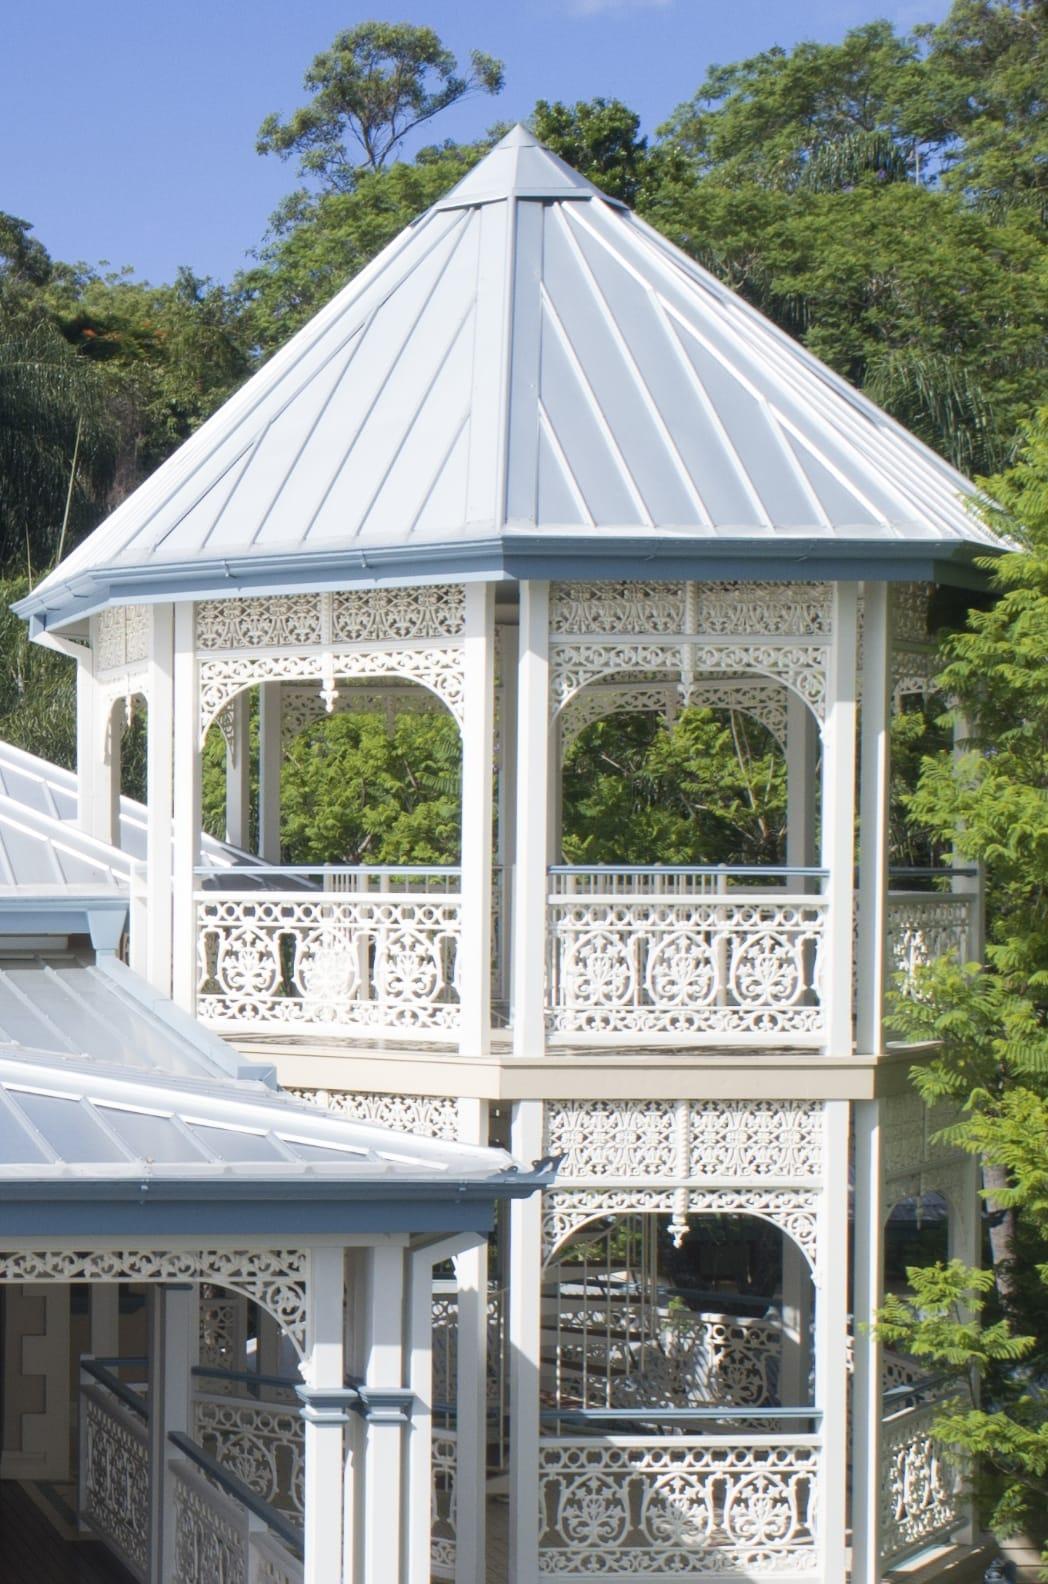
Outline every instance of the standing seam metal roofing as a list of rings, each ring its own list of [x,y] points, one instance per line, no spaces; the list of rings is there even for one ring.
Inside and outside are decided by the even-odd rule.
[[[650,575],[653,555],[690,556],[697,571],[729,554],[742,558],[795,557],[812,577],[835,556],[903,566],[908,558],[963,558],[1001,544],[966,508],[974,486],[624,206],[608,199],[518,126],[447,195],[397,238],[17,608],[55,626],[110,600],[222,592],[382,576],[397,579],[520,570],[542,577],[569,558],[635,557],[640,575]]]

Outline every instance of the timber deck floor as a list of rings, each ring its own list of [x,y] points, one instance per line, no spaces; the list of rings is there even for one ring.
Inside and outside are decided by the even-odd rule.
[[[64,1539],[19,1483],[0,1480],[0,1584],[133,1584],[131,1577],[97,1541]]]

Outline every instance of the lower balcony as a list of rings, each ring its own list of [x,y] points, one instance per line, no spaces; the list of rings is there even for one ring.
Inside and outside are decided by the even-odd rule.
[[[552,867],[548,876],[546,948],[546,1028],[550,1046],[818,1048],[825,1040],[826,924],[825,872],[816,869],[621,866]],[[460,1030],[461,872],[454,868],[258,868],[231,878],[202,877],[195,901],[198,960],[196,1015],[225,1034],[301,1034],[454,1048]],[[957,875],[923,870],[899,872],[888,900],[890,965],[908,973],[936,956],[951,953],[964,961],[977,953],[975,895],[945,888]],[[512,884],[498,874],[493,889],[492,1006],[498,1039],[513,1025],[508,949]]]

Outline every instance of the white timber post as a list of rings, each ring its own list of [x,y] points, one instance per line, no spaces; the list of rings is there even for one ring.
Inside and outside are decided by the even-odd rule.
[[[970,927],[967,951],[969,961],[982,961],[985,944],[985,875],[983,866],[979,861],[974,863],[955,847],[950,860],[954,867],[973,869],[975,873],[955,874],[951,882],[953,893],[970,897]],[[956,762],[969,751],[971,727],[967,717],[955,709],[953,714],[952,737],[952,754]]]
[[[118,1358],[120,1351],[119,1301],[120,1295],[120,1284],[112,1282],[97,1282],[89,1285],[89,1334],[91,1355],[96,1358]]]
[[[186,1011],[194,1011],[197,974],[195,889],[200,843],[201,775],[198,672],[195,650],[195,610],[192,602],[178,602],[174,608],[174,780],[172,836],[173,942],[173,967],[172,992],[175,1002]]]
[[[455,1256],[454,1265],[457,1285],[456,1414],[456,1584],[483,1584],[486,1576],[485,1493],[486,1483],[488,1249],[486,1242]],[[488,1106],[483,1100],[459,1099],[459,1136],[462,1142],[483,1145],[488,1144]]]
[[[413,1392],[403,1386],[405,1314],[404,1246],[395,1243],[377,1246],[370,1251],[368,1295],[366,1369],[360,1393],[367,1422],[364,1455],[363,1584],[400,1584],[409,1526],[404,1500],[405,1427],[409,1424]]]
[[[510,1430],[509,1480],[510,1488],[509,1535],[509,1584],[533,1584],[538,1577],[540,1408],[541,1290],[542,1262],[542,1195],[538,1192],[527,1199],[511,1201],[508,1312],[508,1339]],[[543,1154],[543,1104],[532,1099],[515,1104],[511,1128],[511,1150],[516,1158],[529,1164]]]
[[[864,588],[861,724],[860,845],[856,980],[856,1040],[859,1053],[877,1057],[883,1054],[886,975],[889,825],[891,669],[891,599],[888,584],[868,581]],[[852,1508],[854,1584],[876,1584],[880,1576],[880,1517],[882,1394],[881,1346],[872,1328],[882,1300],[885,1219],[880,1102],[871,1099],[855,1102],[853,1323]]]
[[[548,879],[550,741],[549,698],[549,583],[525,581],[521,587],[517,714],[516,859],[514,883],[513,934],[513,1055],[532,1058],[543,1053],[545,1045],[545,975]]]
[[[786,692],[787,706],[786,755],[787,777],[787,807],[786,862],[789,867],[804,868],[811,867],[815,864],[816,794],[816,755],[817,741],[816,722],[809,707],[791,688]],[[806,889],[798,884],[797,890]]]
[[[340,1246],[318,1246],[310,1250],[306,1357],[302,1370],[306,1383],[298,1389],[304,1426],[304,1473],[303,1584],[338,1584],[343,1575],[343,1529],[345,1501],[344,1439],[348,1404],[354,1395],[345,1387],[345,1328],[344,1324],[345,1252]]]
[[[828,871],[826,883],[827,911],[822,959],[821,990],[824,1012],[824,1035],[827,1052],[837,1058],[851,1055],[853,1044],[853,997],[852,993],[855,821],[857,584],[849,582],[833,584],[833,631],[823,736],[822,779],[822,867]]]
[[[409,1357],[408,1382],[412,1395],[410,1428],[408,1432],[405,1584],[430,1584],[432,1572],[432,1524],[433,1520],[432,1475],[432,1399],[433,1265],[428,1249],[412,1253],[410,1264],[409,1304]]]
[[[865,584],[861,729],[860,844],[856,978],[856,1040],[859,1053],[877,1056],[882,1053],[886,962],[889,840],[890,718],[891,691],[890,596],[888,584],[869,582]]]
[[[461,818],[461,928],[459,948],[460,1053],[478,1057],[490,1053],[491,1033],[494,777],[493,748],[494,722],[494,584],[480,583],[465,586],[464,693]]]
[[[498,780],[498,860],[500,868],[498,993],[501,1000],[509,1005],[511,974],[510,970],[516,841],[517,663],[517,625],[500,625],[500,703],[498,737],[499,751]]]
[[[119,844],[120,742],[113,711],[107,711],[95,674],[94,648],[97,643],[98,619],[92,616],[89,624],[91,648],[77,657],[77,823],[84,832],[108,843]]]
[[[258,852],[267,864],[279,865],[281,858],[281,773],[283,757],[281,683],[276,681],[261,684],[259,688]]]
[[[878,1100],[857,1101],[854,1110],[855,1146],[854,1245],[853,1289],[854,1293],[854,1370],[852,1386],[852,1478],[853,1584],[879,1584],[881,1540],[880,1530],[882,1473],[880,1455],[883,1406],[882,1347],[872,1328],[882,1298],[885,1206],[881,1106]]]
[[[147,668],[148,686],[147,749],[147,839],[146,880],[147,934],[145,965],[148,980],[161,995],[170,995],[172,982],[172,822],[173,800],[173,607],[169,604],[151,605]]]
[[[250,694],[244,690],[236,696],[232,704],[232,741],[226,745],[226,765],[225,834],[227,842],[244,851],[248,850],[250,838],[251,789],[250,716]]]
[[[847,1409],[847,1347],[849,1102],[828,1101],[824,1103],[824,1176],[820,1204],[816,1285],[815,1366],[815,1404],[821,1415],[820,1489],[818,1503],[819,1549],[822,1560],[820,1578],[827,1584],[846,1579]]]
[[[191,1433],[192,1378],[199,1329],[197,1288],[186,1285],[164,1284],[153,1288],[150,1415],[151,1516],[150,1584],[166,1584],[176,1576],[176,1519],[173,1482],[168,1467],[176,1453],[169,1440],[171,1432]]]

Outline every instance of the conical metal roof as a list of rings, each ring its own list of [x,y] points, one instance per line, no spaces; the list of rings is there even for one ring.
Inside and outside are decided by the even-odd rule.
[[[607,198],[518,126],[446,196],[403,232],[18,607],[41,625],[59,625],[111,601],[341,586],[360,580],[520,576],[643,576],[932,577],[998,543],[965,506],[974,489],[962,476],[621,204]]]

